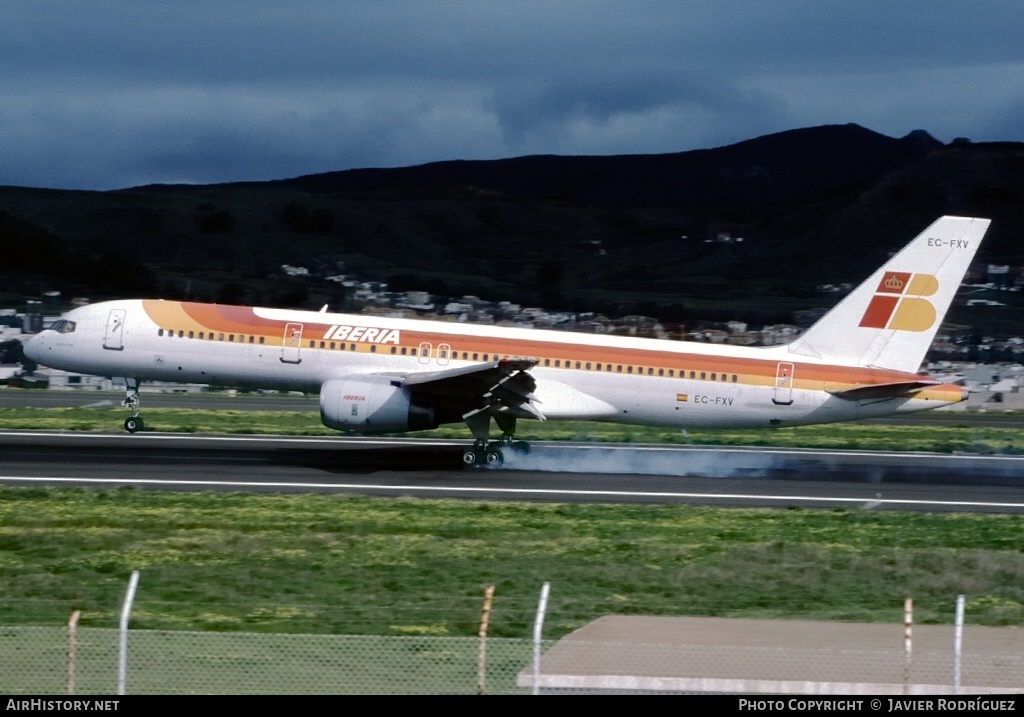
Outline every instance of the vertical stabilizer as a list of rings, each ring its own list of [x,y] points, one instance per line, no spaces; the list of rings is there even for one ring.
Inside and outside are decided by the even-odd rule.
[[[944,316],[990,223],[990,219],[944,216],[936,221],[787,348],[793,354],[816,357],[842,364],[883,368],[909,372],[918,370]]]

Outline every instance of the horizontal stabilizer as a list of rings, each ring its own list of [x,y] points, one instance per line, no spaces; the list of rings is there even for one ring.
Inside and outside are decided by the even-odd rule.
[[[871,384],[858,386],[848,389],[827,391],[832,395],[845,400],[860,400],[886,398],[908,397],[926,388],[942,384],[941,380],[921,379],[919,380],[907,381],[882,384]]]

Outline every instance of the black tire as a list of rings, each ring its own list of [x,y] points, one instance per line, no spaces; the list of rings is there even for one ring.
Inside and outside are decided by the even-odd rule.
[[[484,459],[485,464],[491,467],[496,467],[501,466],[504,462],[504,457],[502,451],[497,448],[488,448],[485,454]]]
[[[474,448],[465,448],[462,455],[463,464],[467,466],[472,466],[476,465],[478,461],[476,452]]]
[[[529,444],[525,441],[515,441],[511,443],[510,447],[513,452],[518,455],[525,455],[529,454],[530,450]]]
[[[135,433],[142,430],[144,425],[141,417],[130,417],[124,420],[124,429],[130,433]]]

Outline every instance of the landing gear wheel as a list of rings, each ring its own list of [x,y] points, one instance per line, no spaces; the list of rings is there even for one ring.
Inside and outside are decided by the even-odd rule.
[[[477,464],[478,460],[477,453],[473,447],[464,449],[462,457],[464,465],[469,466],[473,466]]]
[[[525,441],[513,441],[510,445],[510,450],[514,453],[518,455],[526,455],[530,452],[530,448],[529,444]]]
[[[134,433],[142,430],[144,426],[143,419],[139,416],[125,418],[124,425],[125,430],[130,433]]]
[[[499,448],[493,447],[489,447],[486,452],[484,457],[484,461],[488,466],[497,467],[504,463],[504,457],[502,452]]]

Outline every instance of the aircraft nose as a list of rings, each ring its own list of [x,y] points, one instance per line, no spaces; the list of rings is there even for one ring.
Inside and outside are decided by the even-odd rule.
[[[22,350],[25,357],[35,362],[39,362],[43,351],[43,340],[39,334],[31,337],[23,344]]]

